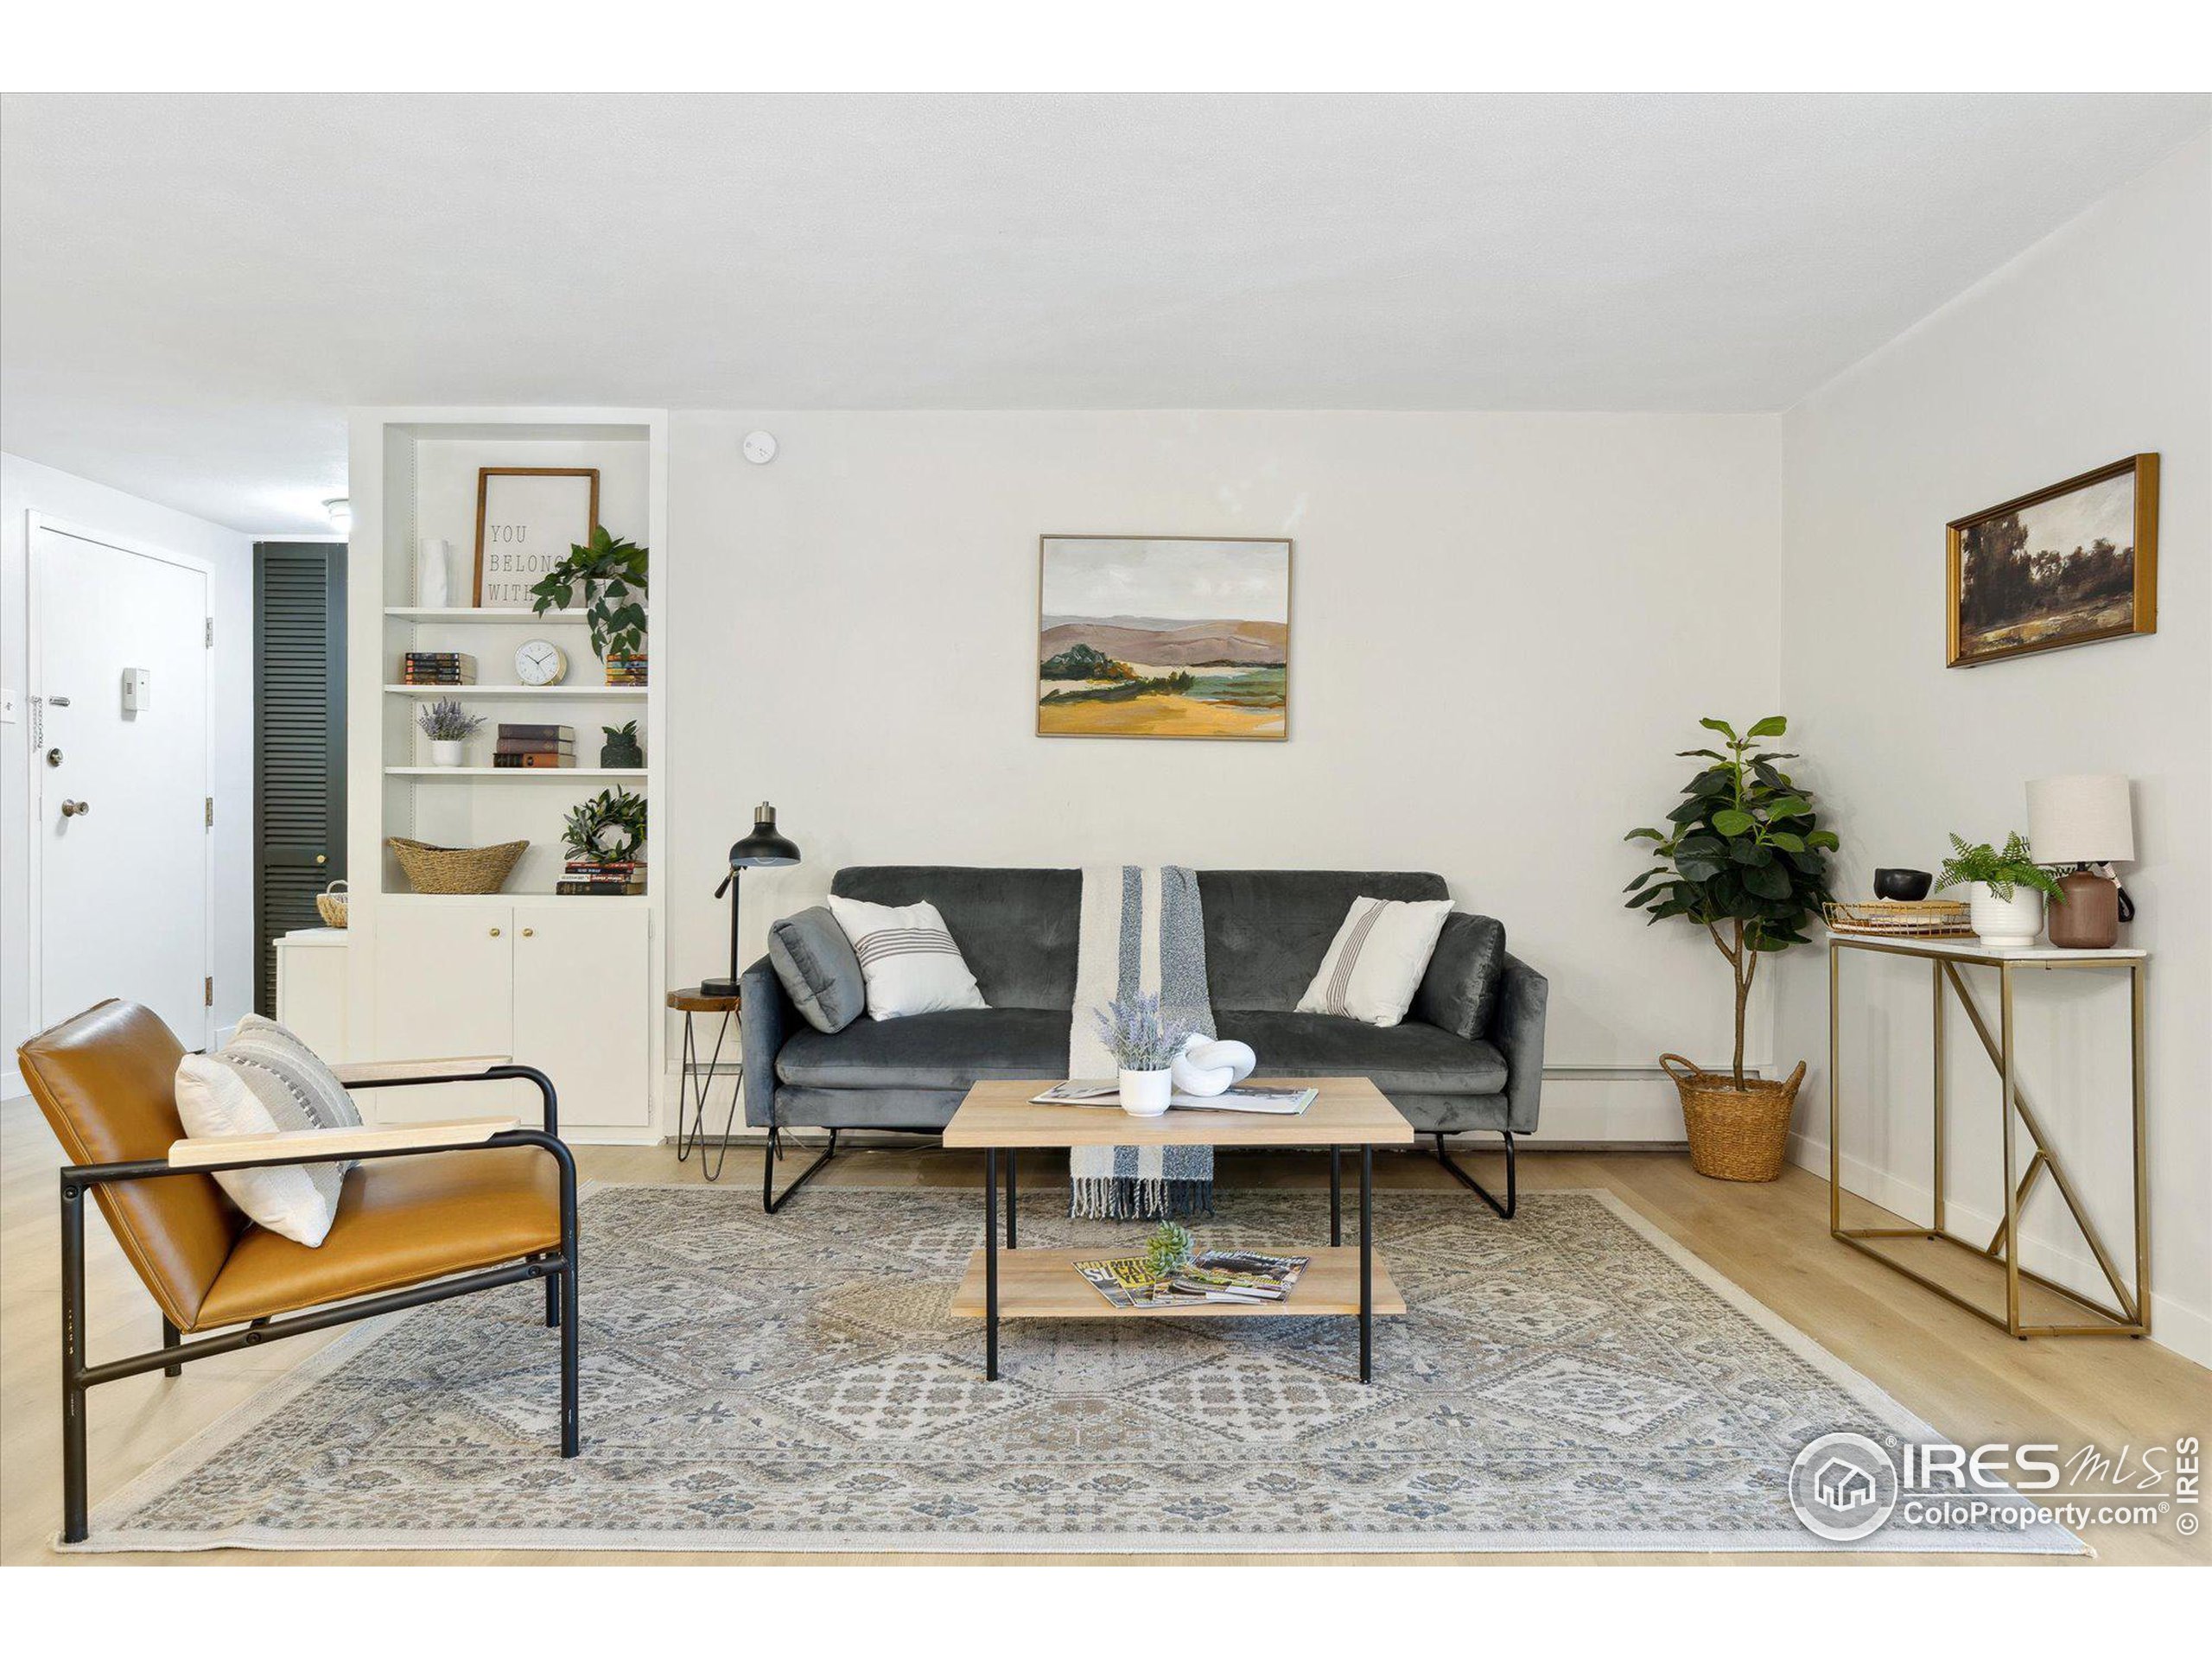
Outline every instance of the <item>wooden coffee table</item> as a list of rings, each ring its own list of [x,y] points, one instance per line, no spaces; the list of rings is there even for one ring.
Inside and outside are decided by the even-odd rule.
[[[997,1379],[999,1321],[1011,1319],[1355,1316],[1359,1319],[1361,1382],[1371,1380],[1372,1319],[1377,1314],[1402,1314],[1407,1306],[1372,1248],[1372,1151],[1376,1146],[1411,1144],[1415,1133],[1402,1115],[1365,1077],[1267,1078],[1270,1084],[1314,1087],[1319,1094],[1304,1113],[1293,1116],[1176,1109],[1156,1119],[1133,1118],[1116,1106],[1032,1105],[1030,1099],[1058,1080],[987,1081],[974,1084],[943,1133],[944,1146],[983,1149],[986,1166],[984,1244],[975,1252],[951,1306],[952,1314],[986,1320],[987,1378]],[[1308,1265],[1284,1301],[1257,1304],[1208,1303],[1164,1309],[1120,1308],[1109,1304],[1071,1264],[1100,1255],[1103,1246],[1069,1250],[1018,1250],[1013,1158],[1006,1160],[1009,1203],[1004,1246],[1009,1260],[1001,1263],[998,1192],[1001,1152],[1098,1145],[1207,1145],[1233,1147],[1328,1148],[1331,1171],[1331,1246],[1301,1250],[1270,1244],[1266,1249],[1310,1256]],[[1342,1246],[1341,1156],[1351,1147],[1360,1150],[1360,1229],[1357,1249]]]

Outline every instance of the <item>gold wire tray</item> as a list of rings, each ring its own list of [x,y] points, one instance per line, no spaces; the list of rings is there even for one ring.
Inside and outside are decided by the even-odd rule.
[[[1824,906],[1824,918],[1830,932],[1885,937],[1943,938],[1972,937],[1967,906],[1961,900],[1910,900],[1830,901]]]

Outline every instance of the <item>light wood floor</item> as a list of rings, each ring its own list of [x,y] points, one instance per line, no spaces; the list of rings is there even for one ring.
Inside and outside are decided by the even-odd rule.
[[[1606,1187],[1722,1273],[1961,1445],[1998,1440],[2145,1446],[2212,1429],[2212,1374],[2154,1344],[2122,1339],[2016,1342],[1827,1238],[1826,1185],[1794,1167],[1773,1185],[1727,1185],[1697,1177],[1680,1154],[1524,1154],[1523,1188]],[[556,1553],[303,1554],[223,1551],[200,1555],[60,1557],[48,1548],[59,1511],[57,1148],[29,1101],[0,1104],[0,1561],[391,1562],[835,1561],[872,1558]],[[195,1363],[175,1381],[149,1375],[93,1390],[90,1411],[93,1503],[305,1357],[328,1337],[319,1335]],[[96,1360],[157,1344],[158,1316],[93,1211],[87,1226],[91,1352]],[[974,1154],[875,1150],[838,1159],[819,1184],[979,1185],[980,1161]],[[2212,1546],[2164,1528],[2088,1529],[2085,1536],[2105,1562],[2212,1562]],[[579,1168],[588,1179],[639,1182],[697,1179],[664,1148],[579,1148]],[[1236,1157],[1224,1173],[1239,1183],[1325,1186],[1325,1168],[1314,1158]],[[1406,1562],[1626,1560],[1770,1564],[1835,1559],[1777,1555],[1624,1557],[1413,1555]],[[1392,1189],[1457,1190],[1434,1164],[1395,1155],[1377,1159],[1377,1185]],[[757,1194],[758,1154],[739,1147],[729,1157],[724,1185]],[[1038,1158],[1024,1182],[1042,1192],[1051,1160]],[[1872,1559],[2002,1564],[2006,1557]]]

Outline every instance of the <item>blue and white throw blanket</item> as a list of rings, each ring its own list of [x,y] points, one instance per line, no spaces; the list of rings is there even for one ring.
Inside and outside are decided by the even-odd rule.
[[[1196,874],[1189,868],[1114,866],[1084,868],[1078,949],[1078,973],[1072,1015],[1068,1077],[1073,1079],[1110,1078],[1118,1068],[1097,1033],[1095,1014],[1114,1000],[1143,994],[1160,996],[1163,1016],[1178,1019],[1210,1038],[1214,1035],[1205,960],[1203,918]],[[1118,1146],[1075,1148],[1071,1152],[1071,1217],[1103,1219],[1153,1219],[1211,1211],[1214,1155],[1211,1147]]]

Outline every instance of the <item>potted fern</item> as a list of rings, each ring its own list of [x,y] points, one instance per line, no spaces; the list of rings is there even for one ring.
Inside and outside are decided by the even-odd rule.
[[[1703,762],[1668,816],[1667,826],[1633,829],[1625,839],[1650,842],[1656,861],[1629,883],[1627,906],[1645,911],[1649,923],[1679,918],[1703,926],[1731,969],[1735,997],[1732,1067],[1727,1074],[1702,1071],[1678,1054],[1662,1055],[1661,1064],[1678,1084],[1694,1168],[1720,1179],[1770,1180],[1780,1173],[1794,1098],[1806,1068],[1802,1061],[1784,1082],[1745,1077],[1744,1068],[1748,1004],[1761,960],[1808,941],[1803,929],[1828,899],[1827,855],[1840,845],[1834,833],[1818,827],[1812,795],[1780,768],[1796,755],[1764,747],[1787,732],[1786,719],[1778,715],[1761,719],[1740,734],[1726,721],[1707,716],[1700,725],[1719,734],[1722,746],[1680,752]]]
[[[1985,947],[1993,950],[2024,950],[2032,946],[2044,925],[2044,898],[2062,896],[2057,878],[2033,861],[2029,842],[2017,831],[2010,834],[2001,851],[1986,842],[1970,845],[1955,832],[1949,837],[1955,855],[1942,864],[1938,890],[1962,884],[1967,887],[1969,924]]]

